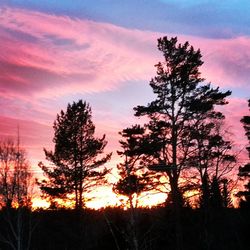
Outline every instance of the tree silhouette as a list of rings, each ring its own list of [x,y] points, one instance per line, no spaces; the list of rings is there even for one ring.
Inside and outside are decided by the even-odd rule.
[[[226,96],[231,95],[229,91],[224,93],[220,92],[218,88],[213,88],[208,84],[200,86],[204,79],[200,77],[199,67],[203,64],[201,57],[200,49],[196,51],[187,41],[183,44],[177,44],[177,37],[171,38],[163,37],[158,40],[158,49],[163,53],[165,61],[157,63],[157,76],[150,81],[150,85],[157,98],[146,106],[138,106],[134,108],[136,116],[142,116],[147,115],[150,120],[149,127],[154,138],[161,146],[158,152],[158,162],[164,166],[169,179],[173,203],[176,215],[176,249],[182,249],[182,239],[180,217],[180,208],[182,204],[182,195],[179,188],[178,182],[183,169],[187,167],[187,160],[192,152],[192,139],[191,132],[194,125],[207,114],[213,115],[214,105],[222,105],[226,103],[224,99]]]
[[[127,128],[119,133],[124,139],[119,141],[123,151],[117,151],[118,155],[124,158],[124,162],[119,164],[117,166],[120,177],[119,181],[115,184],[113,190],[117,193],[127,196],[129,199],[129,206],[131,207],[135,206],[137,208],[138,198],[141,192],[151,190],[154,185],[152,178],[152,172],[146,167],[149,160],[149,156],[146,152],[146,150],[149,150],[150,145],[149,145],[147,136],[145,132],[145,127],[138,125],[134,125],[130,128]],[[156,178],[156,175],[153,176]]]
[[[245,189],[246,190],[238,192],[237,196],[241,197],[240,206],[249,208],[250,206],[250,163],[247,163],[247,164],[239,168],[239,172],[238,174],[240,178],[246,180]],[[245,130],[245,134],[247,137],[248,138],[248,142],[250,142],[250,116],[245,116],[241,119],[241,123],[242,123]],[[249,157],[250,159],[250,148],[249,144],[246,148],[248,152]],[[248,101],[248,106],[250,109],[250,98]]]
[[[100,167],[110,159],[111,153],[101,158],[97,156],[103,153],[103,151],[107,143],[105,140],[105,135],[101,138],[94,138],[95,127],[91,119],[91,109],[89,105],[81,100],[68,105],[66,112],[62,111],[58,114],[53,127],[55,132],[53,141],[55,144],[54,152],[44,149],[46,159],[54,165],[46,166],[40,162],[39,165],[42,169],[47,179],[40,182],[39,183],[41,190],[51,198],[58,198],[69,199],[69,195],[74,195],[74,201],[75,209],[81,209],[84,205],[84,193],[89,191],[94,187],[104,181],[104,177],[108,173],[108,169]]]
[[[29,249],[33,227],[33,223],[31,219],[32,191],[34,182],[29,163],[26,156],[26,151],[20,146],[19,129],[18,132],[17,142],[11,139],[0,141],[0,195],[1,215],[3,219],[0,232],[0,241],[8,245],[12,249],[16,249],[20,250],[25,249]]]
[[[194,153],[190,156],[187,163],[199,172],[201,187],[201,199],[200,203],[203,208],[210,206],[216,203],[218,208],[218,204],[224,206],[222,201],[224,196],[227,192],[225,189],[227,185],[221,181],[225,180],[225,178],[233,169],[236,166],[237,160],[236,154],[232,150],[233,144],[228,138],[229,132],[224,129],[223,122],[224,116],[219,112],[217,112],[217,118],[209,119],[206,116],[204,121],[200,121],[194,128],[196,128],[192,131],[192,135],[194,140]],[[210,201],[215,199],[216,197],[218,198],[217,203],[214,201],[211,203]],[[223,188],[221,188],[222,184],[223,184]],[[217,189],[215,192],[215,187]]]
[[[5,207],[10,208],[14,206],[23,207],[23,206],[28,207],[31,205],[31,184],[32,175],[30,170],[30,166],[26,157],[25,149],[20,148],[18,141],[17,145],[13,140],[9,139],[10,140],[2,141],[0,143],[0,188],[1,206]]]
[[[140,249],[138,237],[137,227],[138,221],[138,207],[139,197],[142,192],[148,191],[153,189],[159,177],[147,168],[147,164],[151,157],[146,151],[152,151],[153,147],[148,140],[148,137],[146,133],[146,127],[138,125],[134,125],[130,127],[125,129],[118,133],[122,136],[122,140],[119,141],[121,146],[122,150],[116,152],[125,160],[123,162],[117,165],[118,171],[120,178],[118,182],[113,186],[113,191],[118,194],[126,196],[128,198],[127,207],[128,205],[129,219],[127,223],[128,229],[126,234],[126,238],[131,248],[129,249]]]

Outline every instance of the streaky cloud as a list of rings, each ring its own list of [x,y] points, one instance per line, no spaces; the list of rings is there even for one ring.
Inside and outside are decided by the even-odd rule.
[[[105,107],[105,102],[110,101],[106,111],[103,107],[101,114],[94,110],[97,127],[100,134],[106,133],[110,140],[109,149],[116,150],[118,138],[117,132],[134,121],[129,112],[128,103],[117,105],[120,96],[105,95],[102,99],[101,94],[110,92],[125,95],[119,100],[127,100],[133,102],[125,96],[134,97],[138,96],[147,98],[148,93],[144,90],[150,80],[155,74],[154,65],[163,58],[157,50],[157,38],[165,35],[172,36],[177,35],[173,33],[166,34],[135,29],[130,29],[111,24],[60,15],[50,14],[37,11],[7,7],[1,8],[0,25],[0,49],[1,53],[0,60],[1,73],[0,78],[1,99],[2,109],[1,113],[2,117],[0,129],[5,124],[14,124],[13,117],[17,116],[16,120],[24,119],[28,125],[31,118],[33,122],[44,124],[43,122],[52,126],[53,120],[58,112],[66,106],[65,97],[70,103],[76,93],[82,98],[92,95],[98,94],[100,98],[96,101],[99,106]],[[214,85],[226,88],[234,87],[249,90],[250,68],[250,36],[233,37],[229,39],[211,39],[194,36],[178,35],[181,42],[189,41],[196,49],[200,48],[205,63],[202,69],[203,76]],[[48,127],[38,127],[33,141],[39,141],[40,135],[44,134],[44,139],[40,142],[42,146],[51,145],[51,136]],[[36,145],[27,139],[27,145],[33,153],[37,155]],[[120,88],[130,85],[130,91],[119,93]],[[234,114],[227,111],[229,118],[240,119],[240,115],[234,118]],[[3,131],[13,130],[14,126],[10,126]],[[27,131],[31,129],[37,125],[27,126]],[[114,105],[117,109],[107,110]],[[133,88],[133,83],[141,83]],[[243,113],[240,108],[238,114],[244,114]],[[109,96],[114,98],[106,101]],[[104,122],[110,124],[105,126]],[[233,105],[229,106],[233,109]]]

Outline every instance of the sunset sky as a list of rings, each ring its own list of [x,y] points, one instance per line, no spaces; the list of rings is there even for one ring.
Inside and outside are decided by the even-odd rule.
[[[97,135],[105,134],[108,141],[107,152],[118,150],[119,131],[137,122],[137,118],[133,117],[133,106],[146,104],[154,98],[148,83],[155,74],[154,64],[162,60],[162,56],[157,50],[157,38],[164,36],[178,36],[180,42],[189,41],[196,49],[200,48],[203,56],[202,76],[215,86],[219,86],[224,90],[233,90],[229,105],[223,109],[229,125],[234,135],[235,143],[241,147],[245,146],[246,141],[239,121],[242,116],[248,112],[246,101],[250,96],[250,0],[217,1],[185,0],[73,0],[42,0],[0,0],[0,137],[15,137],[19,126],[22,146],[26,148],[34,172],[40,173],[36,163],[44,159],[43,148],[52,149],[53,130],[52,126],[58,112],[69,104],[82,98],[91,104]],[[114,166],[119,159],[114,153],[110,166]]]

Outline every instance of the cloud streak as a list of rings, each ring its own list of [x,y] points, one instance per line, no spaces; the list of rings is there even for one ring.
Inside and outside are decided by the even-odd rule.
[[[142,83],[148,84],[149,80],[156,74],[153,65],[163,59],[156,47],[156,39],[166,34],[141,30],[124,28],[111,24],[50,14],[24,9],[6,7],[0,9],[0,73],[0,103],[3,107],[1,112],[2,118],[0,126],[4,126],[4,119],[10,123],[26,120],[27,130],[37,127],[36,133],[33,139],[28,140],[28,133],[23,136],[32,149],[36,148],[35,142],[39,141],[41,133],[46,133],[45,138],[40,142],[42,146],[50,145],[51,135],[45,124],[51,126],[57,112],[65,108],[65,102],[72,102],[73,95],[85,96],[98,95],[95,105],[101,107],[102,113],[94,111],[97,127],[101,134],[105,132],[110,140],[109,150],[116,148],[118,139],[117,132],[132,122],[132,117],[128,117],[128,104],[133,103],[132,96],[137,101],[142,97],[148,100],[148,93]],[[235,87],[249,89],[250,69],[250,38],[246,36],[223,39],[212,39],[180,35],[181,42],[188,40],[196,49],[200,47],[205,63],[201,70],[204,77],[216,85],[226,88]],[[119,89],[130,84],[130,89],[121,93],[116,97]],[[42,126],[29,125],[31,119]],[[105,102],[110,104],[106,106],[109,111],[105,110]],[[111,92],[115,95],[106,95]],[[14,129],[11,125],[8,129]],[[7,120],[13,118],[17,120]]]
[[[0,66],[2,71],[0,85],[2,92],[20,93],[24,95],[34,94],[47,96],[51,94],[62,95],[71,91],[76,92],[95,92],[111,90],[118,87],[125,82],[135,80],[148,81],[154,74],[153,65],[161,59],[156,49],[156,39],[164,34],[135,30],[131,30],[105,23],[100,23],[87,20],[75,19],[64,16],[49,15],[44,13],[21,9],[1,8],[1,27],[0,34],[3,41],[0,46],[1,53]],[[201,48],[204,55],[205,64],[203,71],[206,78],[210,81],[223,86],[246,86],[250,75],[250,37],[243,37],[218,40],[184,36],[180,36],[183,40],[188,40],[197,47]]]
[[[9,86],[18,91],[17,85],[23,88],[23,92],[27,93],[27,88],[30,91],[45,91],[45,87],[50,89],[57,88],[61,85],[65,88],[67,93],[69,90],[88,92],[89,91],[97,92],[112,89],[124,81],[136,79],[145,80],[148,75],[144,72],[149,72],[154,60],[150,49],[152,33],[148,35],[138,31],[130,31],[107,24],[103,24],[85,20],[74,20],[67,17],[50,15],[42,13],[16,9],[4,8],[1,13],[2,39],[5,41],[0,48],[3,53],[1,60],[2,71],[6,72],[2,80],[2,88],[6,85],[8,78],[10,83]],[[141,48],[142,41],[144,45],[146,52]],[[18,35],[22,34],[19,40]],[[18,48],[17,53],[15,53],[17,46]]]

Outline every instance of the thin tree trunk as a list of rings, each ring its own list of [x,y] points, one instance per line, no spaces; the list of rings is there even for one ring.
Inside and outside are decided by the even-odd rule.
[[[82,188],[83,182],[83,163],[81,163],[80,175],[79,186],[79,209],[82,209],[83,207],[83,186]]]

